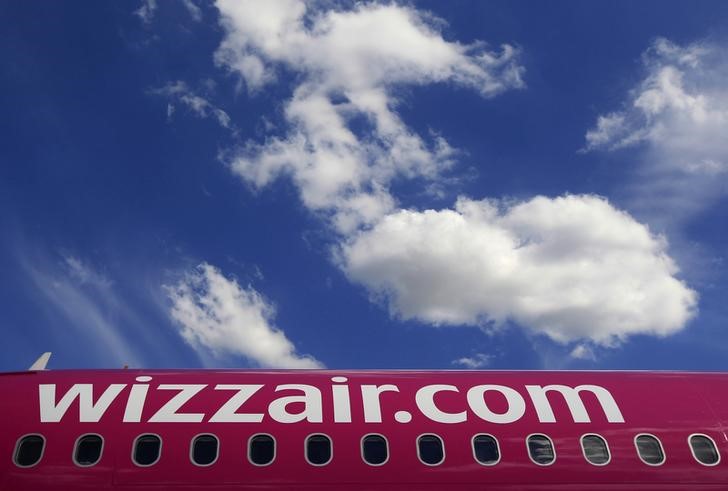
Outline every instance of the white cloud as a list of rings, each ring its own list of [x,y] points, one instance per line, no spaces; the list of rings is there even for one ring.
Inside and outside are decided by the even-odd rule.
[[[185,82],[181,81],[178,81],[169,83],[163,87],[156,89],[151,89],[151,93],[171,98],[186,106],[195,113],[198,117],[205,118],[211,117],[216,120],[219,125],[227,129],[232,129],[231,119],[225,111],[215,106],[207,100],[193,92]],[[167,104],[167,118],[170,119],[174,113],[174,106]]]
[[[395,200],[389,192],[389,185],[396,177],[434,179],[452,164],[452,150],[443,137],[423,138],[406,125],[397,114],[395,90],[402,86],[447,82],[476,89],[487,98],[508,89],[521,87],[523,69],[518,63],[518,50],[508,44],[490,52],[482,41],[468,45],[446,41],[436,29],[433,20],[414,8],[392,4],[358,4],[351,10],[320,10],[308,8],[303,1],[283,0],[262,2],[221,0],[217,2],[226,36],[216,54],[217,63],[240,75],[251,92],[276,79],[276,69],[287,68],[299,74],[299,82],[284,109],[287,135],[267,138],[264,143],[250,142],[230,163],[234,172],[256,187],[263,187],[283,174],[289,175],[299,188],[303,202],[310,209],[330,215],[337,229],[347,234],[364,224],[371,224],[395,207]]]
[[[657,39],[643,55],[645,77],[629,95],[621,110],[598,117],[595,127],[586,132],[586,150],[604,149],[615,150],[638,145],[643,152],[639,160],[638,181],[632,185],[633,202],[630,207],[640,212],[647,209],[652,223],[675,222],[705,207],[725,192],[723,184],[728,173],[728,74],[728,58],[724,47],[701,42],[681,47],[665,39]],[[663,211],[648,210],[655,207]]]
[[[475,369],[484,368],[488,366],[493,362],[494,356],[488,354],[478,353],[470,357],[463,357],[452,361],[452,364],[455,365],[461,366],[467,369]]]
[[[574,347],[570,354],[571,357],[575,359],[592,361],[596,361],[596,356],[592,348],[585,344],[579,344]]]
[[[486,98],[523,85],[518,49],[506,44],[494,51],[481,42],[467,45],[444,39],[433,18],[415,8],[395,4],[359,3],[350,8],[321,9],[297,0],[281,0],[264,2],[217,0],[225,36],[215,55],[216,63],[238,75],[253,96],[284,73],[294,88],[282,108],[283,128],[267,128],[263,141],[250,141],[225,157],[232,171],[253,187],[259,189],[284,176],[293,180],[306,207],[330,221],[341,239],[337,260],[350,279],[365,286],[377,298],[387,302],[393,315],[436,325],[480,325],[511,320],[563,344],[583,340],[610,347],[636,333],[666,336],[683,328],[696,311],[697,294],[676,278],[678,269],[668,255],[666,241],[601,198],[591,196],[539,197],[520,203],[460,199],[454,210],[401,210],[390,188],[396,179],[417,179],[429,186],[440,181],[453,164],[455,152],[441,135],[419,135],[402,120],[398,111],[398,91],[407,86],[443,83],[474,89]],[[642,139],[640,131],[631,131],[632,115],[615,112],[601,118],[588,138],[589,149]],[[688,65],[698,58],[698,51],[672,54]]]
[[[723,50],[718,47],[700,43],[681,47],[665,39],[659,39],[642,55],[646,76],[631,93],[624,109],[598,118],[596,127],[586,133],[587,148],[618,148],[643,142],[653,147],[659,147],[662,158],[658,165],[667,165],[683,168],[692,164],[708,161],[719,162],[728,166],[728,141],[725,137],[728,132],[728,83],[724,80],[728,72],[728,63]]]
[[[146,24],[149,24],[153,19],[155,14],[158,7],[156,0],[143,0],[141,6],[133,13],[136,15]]]
[[[190,345],[199,350],[212,352],[213,356],[232,355],[241,355],[263,367],[282,368],[321,368],[322,364],[310,356],[298,355],[293,344],[282,331],[273,325],[274,309],[253,287],[242,288],[234,279],[227,279],[217,268],[203,262],[175,285],[165,287],[172,304],[170,315],[179,326],[183,337]]]
[[[198,22],[202,20],[202,13],[200,8],[191,0],[182,0],[183,5],[190,15],[192,19]]]
[[[96,270],[86,262],[84,262],[81,258],[68,254],[64,254],[62,257],[68,272],[69,276],[73,278],[82,284],[89,284],[97,287],[106,289],[112,286],[112,281],[103,274]]]
[[[605,199],[593,196],[565,196],[553,199],[540,197],[514,204],[492,201],[476,201],[460,198],[454,210],[400,211],[388,215],[371,229],[356,233],[340,250],[340,265],[352,281],[362,284],[376,296],[387,301],[393,315],[406,319],[415,319],[435,325],[480,325],[511,320],[561,343],[587,339],[599,345],[612,346],[634,334],[668,335],[680,330],[696,312],[697,294],[676,278],[677,267],[668,256],[665,238],[656,236],[626,213],[613,208]]]
[[[46,336],[50,344],[63,347],[67,343],[75,344],[69,351],[76,350],[79,343],[91,347],[79,362],[79,366],[91,364],[119,368],[124,365],[144,366],[143,348],[139,341],[144,339],[131,330],[138,326],[143,330],[143,323],[114,288],[111,280],[91,267],[88,262],[79,256],[67,253],[52,257],[33,245],[22,244],[16,252],[18,264],[32,289],[31,297],[36,301],[39,309],[47,316]]]

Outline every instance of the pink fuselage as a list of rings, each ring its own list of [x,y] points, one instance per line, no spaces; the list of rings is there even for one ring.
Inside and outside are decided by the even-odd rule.
[[[106,371],[49,371],[0,374],[0,491],[133,489],[270,490],[274,489],[321,490],[607,490],[616,489],[663,490],[728,489],[728,374],[625,372],[386,371],[289,371],[112,370]],[[131,461],[134,441],[141,434],[157,434],[162,440],[159,462],[142,468]],[[73,462],[75,441],[85,433],[103,437],[103,453],[94,466],[80,467]],[[199,434],[213,434],[219,439],[219,456],[213,464],[203,468],[190,462],[191,442]],[[40,461],[31,467],[19,467],[14,461],[19,439],[26,435],[42,435],[46,444]],[[324,466],[313,466],[305,459],[305,440],[310,434],[326,434],[332,442],[332,460]],[[257,466],[248,461],[248,440],[258,433],[275,438],[275,458],[270,465]],[[381,466],[368,465],[362,458],[361,440],[367,434],[383,435],[388,443],[388,460]],[[611,458],[606,465],[596,466],[585,460],[580,441],[584,434],[597,434],[607,442]],[[553,442],[556,460],[548,466],[536,465],[529,456],[526,440],[532,434],[547,435]],[[660,465],[648,465],[639,458],[634,439],[639,434],[655,435],[662,444],[666,461]],[[472,438],[478,434],[492,435],[498,441],[500,460],[493,466],[480,465],[473,455]],[[418,459],[417,440],[423,434],[439,435],[444,444],[444,462],[427,466]],[[722,459],[715,465],[703,465],[695,459],[688,441],[693,434],[707,435],[714,441]]]

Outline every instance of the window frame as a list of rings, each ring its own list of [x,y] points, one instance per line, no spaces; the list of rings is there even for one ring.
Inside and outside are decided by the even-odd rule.
[[[72,452],[72,460],[75,465],[81,468],[88,468],[92,467],[96,465],[100,462],[103,457],[103,453],[105,445],[105,440],[101,434],[95,433],[86,433],[79,436],[76,440],[73,447]],[[78,462],[77,457],[78,448],[79,444],[83,438],[90,437],[88,436],[93,436],[98,437],[101,441],[101,445],[98,459],[94,463],[90,464],[82,464]],[[161,447],[160,452],[161,454]]]
[[[591,432],[592,433],[586,433],[581,436],[579,440],[582,451],[585,461],[594,466],[601,467],[608,465],[611,461],[612,457],[611,450],[608,442],[606,438],[599,434]],[[607,451],[607,461],[603,463],[596,463],[592,462],[587,458],[586,451],[585,447],[583,442],[585,437],[590,437],[588,436],[593,436],[599,438],[604,444]]]
[[[274,436],[268,433],[255,433],[248,438],[247,447],[247,458],[249,463],[257,467],[265,467],[270,465],[274,463],[276,459],[277,455],[277,441]],[[269,463],[263,464],[258,464],[254,462],[251,457],[252,442],[254,438],[258,437],[261,436],[266,436],[271,438],[273,442],[273,456]]]
[[[133,441],[131,452],[131,459],[134,464],[138,467],[144,468],[151,467],[157,464],[161,458],[162,454],[163,446],[163,439],[159,434],[146,432],[138,435]],[[153,436],[159,438],[159,449],[157,457],[152,463],[148,464],[141,464],[136,461],[135,457],[136,449],[139,439],[146,436]]]
[[[418,459],[421,463],[430,467],[436,467],[441,465],[445,462],[446,458],[446,451],[445,444],[443,438],[439,435],[433,432],[429,432],[418,435],[416,439],[416,443],[417,455]],[[426,462],[422,459],[420,451],[420,439],[425,436],[434,436],[440,441],[442,450],[442,457],[440,461],[436,463],[432,464]]]
[[[695,461],[701,465],[708,467],[713,467],[718,465],[721,461],[721,454],[718,446],[713,438],[706,434],[702,433],[693,433],[688,436],[687,440],[693,457]],[[717,461],[711,464],[707,464],[700,461],[697,457],[692,445],[691,441],[694,436],[704,437],[708,439],[712,443],[718,457]]]
[[[649,433],[642,432],[636,435],[633,440],[637,454],[640,460],[646,465],[653,467],[658,467],[664,465],[667,459],[667,455],[665,451],[661,441],[656,435]],[[637,439],[642,436],[646,436],[654,438],[657,442],[660,448],[663,458],[661,462],[654,464],[646,462],[643,458],[639,450],[639,447],[637,443]]]
[[[209,467],[213,465],[218,461],[220,454],[221,447],[220,440],[218,436],[212,433],[208,432],[204,432],[195,435],[191,438],[190,442],[189,459],[192,464],[198,467]],[[194,461],[194,446],[195,442],[198,438],[205,436],[210,436],[214,438],[216,442],[216,450],[215,457],[210,463],[206,464],[199,464]]]
[[[552,438],[547,435],[543,433],[532,433],[526,436],[525,442],[527,453],[530,460],[535,464],[541,467],[547,467],[556,463],[557,457],[556,447]],[[550,443],[553,454],[553,459],[548,463],[540,463],[535,460],[531,454],[531,450],[529,446],[529,442],[531,438],[536,436],[540,436],[546,438]]]
[[[378,433],[368,433],[363,435],[360,441],[360,450],[362,461],[368,465],[374,467],[380,467],[386,464],[390,459],[390,446],[387,437],[382,434]],[[384,440],[385,444],[386,452],[386,456],[385,460],[381,463],[375,464],[367,461],[364,455],[364,442],[366,438],[371,436],[375,436],[380,437]]]
[[[502,457],[500,446],[498,439],[494,435],[487,433],[476,433],[471,439],[471,448],[473,455],[474,460],[479,464],[485,466],[489,467],[497,465],[501,461]],[[477,457],[475,449],[475,439],[480,436],[484,436],[492,438],[496,444],[496,448],[498,452],[498,458],[495,462],[489,463],[484,463],[480,461]]]
[[[45,451],[47,443],[45,436],[39,433],[29,433],[21,436],[17,439],[12,457],[13,464],[17,467],[23,469],[27,469],[32,468],[38,465],[42,461]],[[35,463],[30,465],[20,465],[17,460],[18,454],[20,447],[21,442],[28,437],[40,437],[43,443],[40,455]]]
[[[323,467],[330,464],[334,457],[334,446],[333,439],[328,434],[320,432],[315,432],[317,433],[312,433],[306,436],[304,440],[304,456],[307,463],[315,467]],[[330,446],[330,457],[326,462],[319,464],[314,463],[309,460],[308,455],[308,443],[310,438],[315,436],[323,436],[327,438],[329,442]]]

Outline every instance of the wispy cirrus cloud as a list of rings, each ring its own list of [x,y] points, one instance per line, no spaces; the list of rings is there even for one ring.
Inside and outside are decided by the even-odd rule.
[[[682,46],[660,37],[642,55],[644,78],[628,95],[621,108],[598,117],[595,126],[585,133],[585,151],[601,150],[614,152],[633,147],[640,151],[634,180],[630,185],[632,207],[650,217],[652,222],[660,226],[681,220],[704,208],[725,192],[725,183],[728,173],[728,57],[724,46],[705,41]]]
[[[129,330],[140,327],[139,319],[114,288],[114,282],[88,261],[79,256],[66,251],[58,255],[47,255],[38,250],[32,253],[26,247],[22,252],[18,252],[19,264],[41,310],[47,312],[48,329],[58,338],[51,341],[54,345],[63,347],[68,341],[83,338],[83,343],[96,348],[85,353],[86,359],[80,362],[80,366],[99,363],[105,367],[112,361],[118,368],[123,365],[144,366],[144,350],[140,339],[130,334]]]
[[[152,21],[156,13],[158,7],[157,0],[143,0],[141,5],[138,9],[134,11],[134,15],[140,18],[143,23],[148,24]]]
[[[230,130],[234,130],[230,117],[225,111],[214,105],[208,100],[196,93],[184,81],[176,81],[169,83],[162,87],[149,90],[151,94],[163,96],[168,98],[175,102],[184,106],[190,110],[197,116],[201,118],[212,118],[222,127]],[[175,106],[168,103],[167,110],[167,118],[171,119],[175,111]]]
[[[214,357],[231,356],[242,356],[262,367],[279,368],[322,368],[322,364],[312,357],[298,354],[292,342],[286,337],[285,333],[274,325],[275,307],[252,287],[241,287],[235,279],[226,278],[219,269],[207,263],[203,263],[194,269],[185,273],[183,278],[175,284],[164,286],[171,303],[170,315],[180,329],[181,336],[195,349],[211,353]]]

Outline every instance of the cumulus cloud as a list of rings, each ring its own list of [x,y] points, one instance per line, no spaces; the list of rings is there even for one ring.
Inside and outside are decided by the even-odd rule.
[[[268,137],[263,143],[251,141],[229,160],[233,171],[255,187],[263,187],[285,173],[297,184],[304,204],[310,209],[330,215],[336,228],[345,233],[376,221],[395,207],[395,200],[388,190],[395,177],[433,179],[452,164],[452,150],[445,139],[435,135],[425,139],[407,126],[398,115],[396,91],[401,86],[446,82],[475,89],[486,98],[522,85],[523,68],[518,64],[518,50],[509,44],[492,51],[482,41],[466,45],[445,40],[437,29],[435,21],[415,8],[393,4],[358,4],[349,10],[319,10],[297,0],[281,0],[265,2],[218,0],[225,36],[215,56],[218,64],[239,75],[252,93],[277,79],[277,70],[288,69],[298,74],[298,82],[284,108],[286,134]]]
[[[237,75],[252,96],[282,78],[291,88],[290,98],[283,103],[281,128],[267,124],[265,139],[248,141],[224,157],[231,170],[254,188],[260,189],[283,177],[291,179],[298,189],[304,206],[327,219],[338,233],[337,263],[352,281],[363,285],[373,296],[388,305],[393,315],[435,325],[478,325],[514,322],[563,344],[580,341],[610,347],[634,334],[668,335],[683,328],[696,311],[697,294],[676,277],[678,269],[667,253],[667,242],[602,198],[591,196],[539,197],[519,203],[461,198],[453,210],[402,210],[390,188],[397,179],[419,180],[426,185],[437,184],[454,164],[456,152],[439,134],[422,135],[410,128],[398,113],[399,95],[404,87],[440,83],[467,88],[489,97],[524,86],[518,48],[506,44],[494,50],[482,42],[467,44],[446,40],[438,28],[440,21],[411,6],[360,2],[349,8],[322,8],[296,0],[280,0],[264,2],[217,0],[224,37],[215,55],[216,64]],[[601,118],[588,138],[588,148],[611,147],[645,139],[640,131],[631,131],[633,115],[616,111]],[[454,362],[463,366],[487,362],[487,358],[465,357]],[[691,63],[688,54],[674,54],[686,63]]]
[[[452,361],[452,364],[463,367],[467,369],[475,369],[484,368],[488,366],[492,363],[494,356],[492,355],[482,353],[478,353],[474,355],[469,357],[463,357]]]
[[[201,118],[213,118],[222,127],[228,129],[232,129],[231,119],[225,111],[217,107],[204,98],[195,93],[184,81],[171,82],[160,88],[150,90],[152,94],[165,96],[174,100],[190,109],[195,114]],[[168,104],[167,109],[167,116],[170,120],[174,113],[174,106]]]
[[[585,134],[585,150],[604,150],[611,151],[637,146],[644,151],[639,166],[640,181],[634,185],[636,208],[654,207],[655,202],[672,220],[700,209],[725,192],[724,182],[728,167],[728,61],[725,48],[705,42],[681,46],[662,38],[656,40],[643,55],[644,78],[630,93],[622,108],[598,117],[596,125]]]
[[[165,287],[172,304],[170,315],[179,326],[184,339],[196,349],[211,352],[214,356],[241,355],[263,367],[280,368],[319,368],[323,365],[312,357],[297,354],[293,343],[273,323],[275,312],[273,306],[252,287],[243,288],[233,279],[226,278],[218,269],[208,263],[203,263],[188,273],[177,284]]]
[[[481,325],[512,320],[559,343],[586,339],[600,345],[611,346],[635,334],[668,335],[680,330],[695,313],[697,294],[674,276],[679,271],[666,252],[666,241],[602,198],[582,195],[555,198],[538,197],[519,203],[459,199],[454,210],[398,211],[385,217],[371,229],[358,232],[341,247],[339,260],[348,277],[388,303],[393,315],[406,319],[415,319],[435,325]]]

